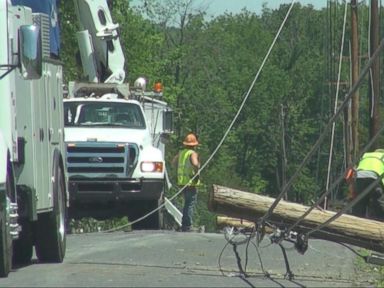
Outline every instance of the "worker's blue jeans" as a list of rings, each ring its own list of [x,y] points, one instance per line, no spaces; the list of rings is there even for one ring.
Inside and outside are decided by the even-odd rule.
[[[196,202],[197,198],[197,188],[193,186],[187,186],[184,190],[184,203],[182,221],[182,231],[187,231],[192,228],[191,227],[193,222],[193,216]]]

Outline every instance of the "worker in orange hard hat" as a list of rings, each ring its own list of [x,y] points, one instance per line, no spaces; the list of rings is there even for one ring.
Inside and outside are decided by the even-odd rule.
[[[181,187],[186,187],[183,191],[184,195],[184,202],[181,231],[186,232],[195,231],[192,227],[194,209],[196,204],[197,196],[197,188],[200,183],[199,175],[197,175],[199,171],[200,165],[199,156],[195,149],[199,144],[198,140],[195,134],[189,133],[185,138],[183,142],[184,147],[174,158],[172,162],[175,166],[177,163],[177,184]]]
[[[183,146],[184,145],[188,147],[194,147],[198,145],[199,144],[197,138],[195,134],[191,133],[189,133],[185,138],[183,142]]]

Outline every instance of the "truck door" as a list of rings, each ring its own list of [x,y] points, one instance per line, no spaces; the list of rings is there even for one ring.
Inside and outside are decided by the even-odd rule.
[[[166,106],[155,102],[144,102],[143,108],[144,110],[147,121],[149,131],[150,131],[153,141],[153,146],[159,148],[164,152],[164,148],[163,145],[160,140],[161,133],[163,132],[163,112]]]

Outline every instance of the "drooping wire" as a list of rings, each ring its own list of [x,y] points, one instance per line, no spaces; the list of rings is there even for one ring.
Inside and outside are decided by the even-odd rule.
[[[251,242],[255,248],[257,253],[260,264],[261,269],[263,273],[266,277],[270,277],[270,274],[265,270],[262,260],[258,245],[254,244],[256,243]]]
[[[344,243],[336,241],[333,241],[336,243],[342,246],[343,246],[348,249],[355,254],[360,257],[364,259],[365,259],[365,256],[359,253],[354,249],[348,245]]]
[[[368,188],[362,192],[363,195],[348,205],[333,217],[324,223],[312,229],[308,234],[308,236],[313,233],[319,230],[339,217],[342,213],[346,211],[352,207],[361,199],[366,195],[369,193],[370,189]],[[372,145],[384,130],[384,126],[382,126],[376,133],[360,154],[359,159]],[[317,204],[321,202],[324,197],[321,197],[318,201],[297,220],[293,225],[289,227],[289,230],[293,229],[296,226],[312,211]],[[343,179],[343,175],[340,175],[342,176],[338,179],[337,183],[341,182]],[[380,179],[384,176],[382,174],[382,176],[378,178]],[[328,189],[325,194],[329,193]],[[373,185],[369,187],[373,187],[375,184],[371,184]],[[353,166],[357,163],[352,163]],[[379,182],[377,179],[376,184]]]
[[[326,190],[324,194],[303,214],[300,218],[298,218],[296,222],[290,226],[289,225],[288,231],[292,231],[295,227],[301,223],[305,217],[323,201],[325,196],[329,194],[332,189],[342,182],[343,180],[344,182],[344,175],[340,175],[338,179],[333,183],[330,189]],[[381,134],[384,130],[384,124],[364,148],[360,154],[358,158],[359,160],[365,152],[368,151],[373,144]],[[351,163],[354,165],[357,163]]]
[[[347,1],[343,1],[345,2],[344,9],[344,18],[343,22],[342,39],[340,49],[339,59],[339,63],[337,79],[336,93],[334,105],[334,113],[336,113],[339,94],[340,80],[341,74],[342,60],[344,44],[345,36],[346,25],[347,7]],[[329,154],[328,165],[326,184],[326,189],[329,190],[330,180],[330,175],[332,160],[334,142],[334,138],[336,122],[333,122],[331,132],[331,141]],[[324,199],[324,209],[326,209],[327,205],[327,195]]]
[[[326,64],[324,68],[323,76],[325,80],[330,82],[329,78],[330,72],[330,62],[331,56],[330,58],[331,53],[329,53],[330,41],[331,18],[330,17],[330,2],[331,1],[327,0],[327,4],[326,9],[327,12],[326,25],[324,36],[324,40],[325,44],[323,50],[324,55],[326,55]],[[329,95],[331,95],[330,90],[331,85],[323,85],[321,90],[320,113],[320,117],[321,121],[319,121],[319,134],[323,133],[322,132],[322,120],[324,117],[325,96],[327,91]],[[315,176],[316,179],[319,179],[320,170],[321,154],[321,147],[320,145],[317,154],[317,158]],[[319,195],[315,195],[316,197]]]
[[[298,176],[301,171],[318,148],[320,144],[325,138],[327,132],[335,120],[340,114],[348,103],[352,96],[356,91],[361,84],[365,76],[369,71],[371,66],[376,59],[379,55],[384,46],[384,39],[382,39],[381,43],[372,56],[369,60],[365,67],[362,71],[359,78],[356,82],[351,88],[345,97],[339,108],[336,112],[330,119],[325,128],[324,132],[320,135],[318,139],[306,156],[293,175],[286,184],[281,192],[272,204],[268,210],[263,217],[258,220],[259,223],[264,223],[271,215],[273,211],[287,191],[292,186],[293,182]],[[260,224],[261,228],[264,225]]]
[[[220,270],[223,276],[224,274],[223,270],[221,266],[221,260],[223,253],[227,246],[231,244],[236,258],[236,262],[238,267],[240,276],[243,277],[247,277],[249,276],[247,272],[248,261],[249,245],[251,244],[255,247],[258,257],[260,264],[261,269],[265,277],[269,277],[270,275],[265,269],[262,260],[258,245],[257,245],[251,240],[255,237],[255,233],[257,233],[254,228],[250,232],[246,229],[242,229],[238,230],[233,227],[224,227],[224,234],[227,241],[220,253],[218,261],[219,270]],[[241,259],[238,253],[237,249],[238,245],[246,244],[245,253],[245,259],[244,270],[241,264]],[[242,240],[234,239],[241,234],[246,238]]]
[[[345,206],[333,216],[331,217],[326,221],[316,227],[305,233],[305,234],[307,238],[308,239],[310,235],[317,231],[321,230],[324,227],[336,219],[345,212],[347,211],[362,199],[371,192],[372,189],[381,181],[384,176],[384,173],[383,173],[368,186],[360,193],[358,194],[356,198],[352,200],[349,204]]]
[[[327,196],[332,189],[331,190],[327,188],[326,192],[319,198],[317,202],[313,204],[313,206],[304,213],[294,224],[289,227],[289,231],[296,227],[320,202]],[[376,133],[362,151],[359,156],[358,159],[360,159],[365,152],[370,148],[383,131],[384,129],[384,124]],[[373,56],[367,64],[365,69],[363,70],[367,72],[371,70],[370,67],[371,67],[370,63],[372,64],[375,59],[380,56],[380,51],[382,50],[382,46],[383,40],[382,40],[381,44],[376,50],[374,54],[376,57],[374,58]],[[319,228],[315,228],[309,235],[316,231],[317,231],[334,220],[335,219],[339,217],[342,213],[337,213],[335,216],[328,220],[326,224],[319,225]],[[342,209],[343,212],[347,211],[350,208],[354,206],[354,205],[358,202],[354,201]],[[343,179],[343,175],[342,174],[336,182],[336,184],[340,183]],[[365,73],[364,74],[360,76],[359,80],[363,77],[364,77]],[[368,194],[369,190],[365,193],[363,192],[364,195]],[[351,163],[354,165],[357,163]],[[363,197],[359,197],[360,200]]]
[[[319,230],[327,225],[333,221],[346,211],[352,207],[368,194],[372,188],[379,182],[384,175],[383,174],[373,183],[368,187],[356,198],[348,205],[338,213],[322,224],[315,228],[311,230],[307,233],[307,237],[313,233]],[[374,142],[384,129],[384,125],[371,140],[369,144],[365,147],[361,153],[362,156],[369,148]],[[371,66],[374,60],[382,49],[383,41],[378,49],[377,49],[367,65],[366,68]],[[299,219],[296,223],[289,228],[289,230],[293,229],[305,216],[309,214],[311,210],[316,207],[315,203],[308,212],[303,215],[303,217]],[[347,245],[334,241],[337,243],[345,247],[350,250],[357,255],[363,258],[365,258],[364,256],[358,253],[353,249]],[[327,190],[319,200],[317,204],[323,200],[333,188],[330,191],[329,187],[329,183],[327,180]],[[353,91],[355,86],[358,87],[361,81],[359,79],[346,97],[350,97],[354,93]],[[260,255],[256,245],[255,246],[259,255],[261,266],[262,264]],[[345,21],[344,19],[343,38],[345,31]],[[364,77],[367,72],[363,72],[361,78]],[[339,179],[341,182],[343,179],[343,175]],[[340,65],[339,67],[339,76],[340,74]],[[338,79],[338,85],[340,80]],[[264,270],[263,266],[262,268],[263,272]]]
[[[227,242],[222,249],[219,255],[218,260],[218,265],[219,269],[223,276],[225,276],[224,272],[221,266],[221,259],[224,252],[226,248],[226,247],[231,243]]]
[[[205,168],[210,162],[219,150],[227,137],[232,128],[237,120],[245,105],[254,87],[265,64],[268,59],[270,54],[278,39],[292,10],[296,0],[292,0],[289,8],[275,36],[255,76],[237,112],[232,120],[230,124],[216,148],[194,176],[191,179],[192,182]],[[163,208],[166,204],[164,203],[160,205],[155,209],[135,220],[124,225],[117,227],[104,231],[106,233],[120,230],[132,225],[144,219]],[[173,196],[168,199],[171,201],[182,193],[186,189],[187,185],[185,185],[177,192]]]
[[[246,243],[246,255],[245,253],[246,257],[244,267],[245,272],[247,270],[248,260],[248,251],[249,245],[251,241],[252,237],[248,237],[248,239]],[[252,228],[252,233],[254,232]]]

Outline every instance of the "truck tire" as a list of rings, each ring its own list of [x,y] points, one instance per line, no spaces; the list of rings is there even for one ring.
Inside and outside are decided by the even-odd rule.
[[[11,189],[12,191],[11,178],[8,172],[6,180],[6,196],[1,200],[6,203],[2,203],[2,208],[0,211],[2,220],[0,224],[0,277],[7,277],[12,267],[12,254],[13,250],[12,245],[13,245],[12,240],[9,229],[10,229],[8,224],[6,220],[7,218],[7,198],[12,194]]]
[[[66,233],[65,222],[66,216],[65,193],[65,187],[63,171],[58,161],[55,161],[53,189],[53,211],[46,213],[39,214],[36,229],[36,240],[35,247],[37,258],[42,262],[61,263],[64,259],[66,248]]]
[[[160,230],[164,228],[164,209],[162,206],[157,212],[157,224],[155,229],[156,229]],[[160,207],[164,202],[163,198],[162,198],[155,202],[157,202],[157,204],[156,208]]]
[[[158,230],[163,228],[163,213],[162,208],[161,208],[137,223],[137,224],[132,227],[135,229],[145,229]],[[161,199],[158,200],[154,200],[142,201],[141,200],[140,205],[136,205],[138,206],[141,212],[134,218],[138,218],[141,217],[154,210],[158,208],[162,203]],[[134,220],[136,219],[131,219]]]

